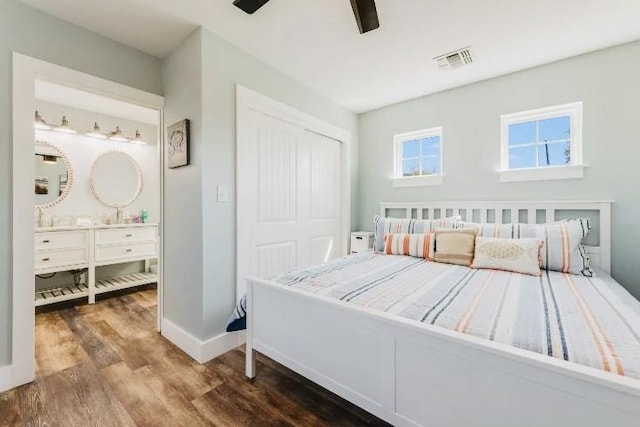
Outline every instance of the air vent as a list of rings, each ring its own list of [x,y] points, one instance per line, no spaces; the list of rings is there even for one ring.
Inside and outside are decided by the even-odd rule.
[[[445,70],[448,69],[454,69],[462,67],[470,64],[474,62],[472,54],[471,47],[469,46],[464,48],[435,57],[434,60],[436,61],[438,68]]]

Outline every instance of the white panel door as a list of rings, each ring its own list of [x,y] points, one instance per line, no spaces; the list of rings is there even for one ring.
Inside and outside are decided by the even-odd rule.
[[[341,211],[340,201],[341,151],[339,142],[254,110],[250,109],[244,122],[243,137],[238,146],[238,209],[240,210],[238,228],[238,292],[243,295],[245,289],[244,278],[248,275],[269,278],[296,268],[326,261],[340,255]]]

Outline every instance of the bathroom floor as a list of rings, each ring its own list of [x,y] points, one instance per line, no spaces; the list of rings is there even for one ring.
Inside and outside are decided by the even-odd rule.
[[[240,348],[202,366],[156,333],[156,288],[147,287],[135,292],[115,293],[93,305],[64,305],[36,314],[37,377],[35,382],[0,395],[0,426],[33,425],[174,426],[223,425],[386,425],[378,419],[265,357],[258,357],[258,377],[250,382],[244,375],[244,352]]]

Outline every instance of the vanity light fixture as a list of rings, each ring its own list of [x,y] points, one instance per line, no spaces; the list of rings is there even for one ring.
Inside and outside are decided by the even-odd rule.
[[[134,138],[130,140],[130,142],[140,144],[146,144],[146,143],[142,138],[141,134],[139,130],[136,130]]]
[[[53,165],[57,164],[58,157],[54,155],[44,155],[43,153],[42,157],[43,159],[43,163]]]
[[[36,109],[35,114],[34,127],[35,129],[46,130],[51,130],[52,126],[47,123],[46,122],[42,117]]]
[[[58,132],[70,134],[75,134],[78,132],[70,126],[69,127],[69,122],[66,116],[63,116],[62,121],[60,126],[56,126],[53,130]]]
[[[112,141],[121,142],[129,142],[129,138],[125,137],[122,132],[120,128],[116,125],[116,129],[109,134],[108,139]]]
[[[92,130],[85,133],[86,136],[98,139],[107,139],[107,135],[101,133],[100,128],[97,122],[94,122],[94,126]]]

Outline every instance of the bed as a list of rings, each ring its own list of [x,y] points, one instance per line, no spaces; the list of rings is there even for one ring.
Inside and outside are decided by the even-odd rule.
[[[531,223],[557,219],[561,212],[591,212],[599,225],[597,240],[587,249],[600,272],[595,279],[548,271],[542,278],[426,262],[418,258],[364,253],[286,274],[270,280],[249,278],[247,298],[247,376],[255,376],[255,351],[259,351],[394,425],[583,425],[639,426],[640,422],[640,304],[608,275],[610,260],[610,202],[449,202],[424,204],[382,204],[382,215],[412,218],[429,218],[451,214],[497,223],[514,219]]]

